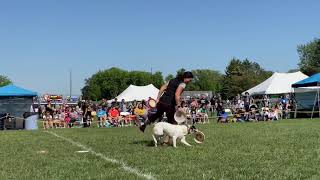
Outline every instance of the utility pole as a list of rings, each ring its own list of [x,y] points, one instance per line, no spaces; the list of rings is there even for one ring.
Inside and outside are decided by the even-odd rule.
[[[72,70],[71,68],[69,74],[70,72],[69,76],[70,74],[70,87],[69,85],[70,89],[70,99],[72,95]]]

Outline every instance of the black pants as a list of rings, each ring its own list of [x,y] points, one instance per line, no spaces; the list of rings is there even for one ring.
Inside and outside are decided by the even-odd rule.
[[[83,126],[84,128],[89,127],[88,121],[89,117],[88,116],[90,115],[85,115],[83,118]]]
[[[175,108],[176,107],[172,106],[159,102],[157,105],[157,112],[153,114],[151,114],[148,118],[148,124],[155,122],[157,119],[162,118],[162,117],[165,111],[166,114],[167,120],[168,118],[167,122],[171,124],[176,124],[178,123],[174,120]]]

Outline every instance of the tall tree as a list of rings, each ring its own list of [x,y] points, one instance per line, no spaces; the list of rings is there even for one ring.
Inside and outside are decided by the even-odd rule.
[[[238,60],[240,59],[233,58],[230,62],[225,71],[225,75],[223,79],[222,86],[222,94],[224,98],[230,98],[234,97],[238,94],[243,92],[257,85],[268,78],[273,74],[271,73],[273,72],[264,70],[258,63],[249,61],[250,60],[246,59],[244,61]]]
[[[288,70],[288,73],[294,73],[300,71],[300,69],[292,69]]]
[[[11,81],[8,77],[1,75],[0,76],[0,87],[2,87],[12,83]]]
[[[85,80],[85,85],[82,91],[83,97],[86,99],[99,100],[102,98],[110,99],[116,96],[124,90],[131,84],[141,86],[145,85],[152,84],[159,88],[163,83],[163,77],[161,72],[157,72],[153,74],[148,72],[138,71],[133,71],[129,72],[118,68],[111,68],[106,70],[100,71],[91,76],[90,78]]]
[[[320,72],[320,39],[316,39],[304,45],[299,45],[297,49],[299,56],[300,60],[299,64],[298,64],[301,71],[309,76]]]
[[[165,81],[167,82],[174,78],[174,75],[170,74],[166,76]]]
[[[187,86],[186,90],[191,91],[208,91],[219,92],[221,89],[221,85],[220,83],[222,78],[222,74],[219,72],[214,70],[206,69],[197,69],[195,70],[191,70],[192,74],[193,72],[194,77],[193,81]],[[185,73],[187,71],[183,68],[182,68],[177,71],[177,76],[183,75],[184,71]],[[171,74],[166,77],[166,81],[170,80],[171,79],[175,77]]]
[[[222,74],[219,72],[214,70],[206,69],[199,69],[195,70],[192,70],[192,72],[194,76],[194,80],[188,85],[187,90],[196,91],[208,91],[219,92],[221,89],[221,85],[220,83],[222,78]]]
[[[149,83],[152,84],[158,88],[160,88],[164,83],[164,81],[162,73],[158,71],[159,72],[157,72],[153,74],[152,75],[152,82]]]
[[[184,71],[185,72],[187,71],[183,68],[179,69],[177,72],[177,76],[182,75],[183,75]]]

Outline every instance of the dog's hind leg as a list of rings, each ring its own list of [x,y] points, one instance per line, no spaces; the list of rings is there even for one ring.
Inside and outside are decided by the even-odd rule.
[[[186,141],[186,137],[184,135],[181,140],[181,143],[185,144],[187,146],[192,146]]]
[[[153,135],[152,135],[154,142],[155,147],[157,147],[158,142],[156,137]]]

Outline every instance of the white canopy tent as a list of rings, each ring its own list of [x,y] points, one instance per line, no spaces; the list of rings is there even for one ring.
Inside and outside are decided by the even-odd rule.
[[[159,91],[153,84],[150,84],[146,86],[139,86],[131,85],[119,95],[116,97],[120,103],[123,98],[126,102],[137,100],[137,101],[148,100],[150,96],[151,98],[156,99],[158,95]]]
[[[250,95],[254,95],[273,94],[280,94],[293,93],[294,89],[290,86],[295,83],[304,79],[308,78],[308,76],[299,71],[300,72],[290,73],[275,73],[269,78],[260,84],[242,93],[248,92]]]

